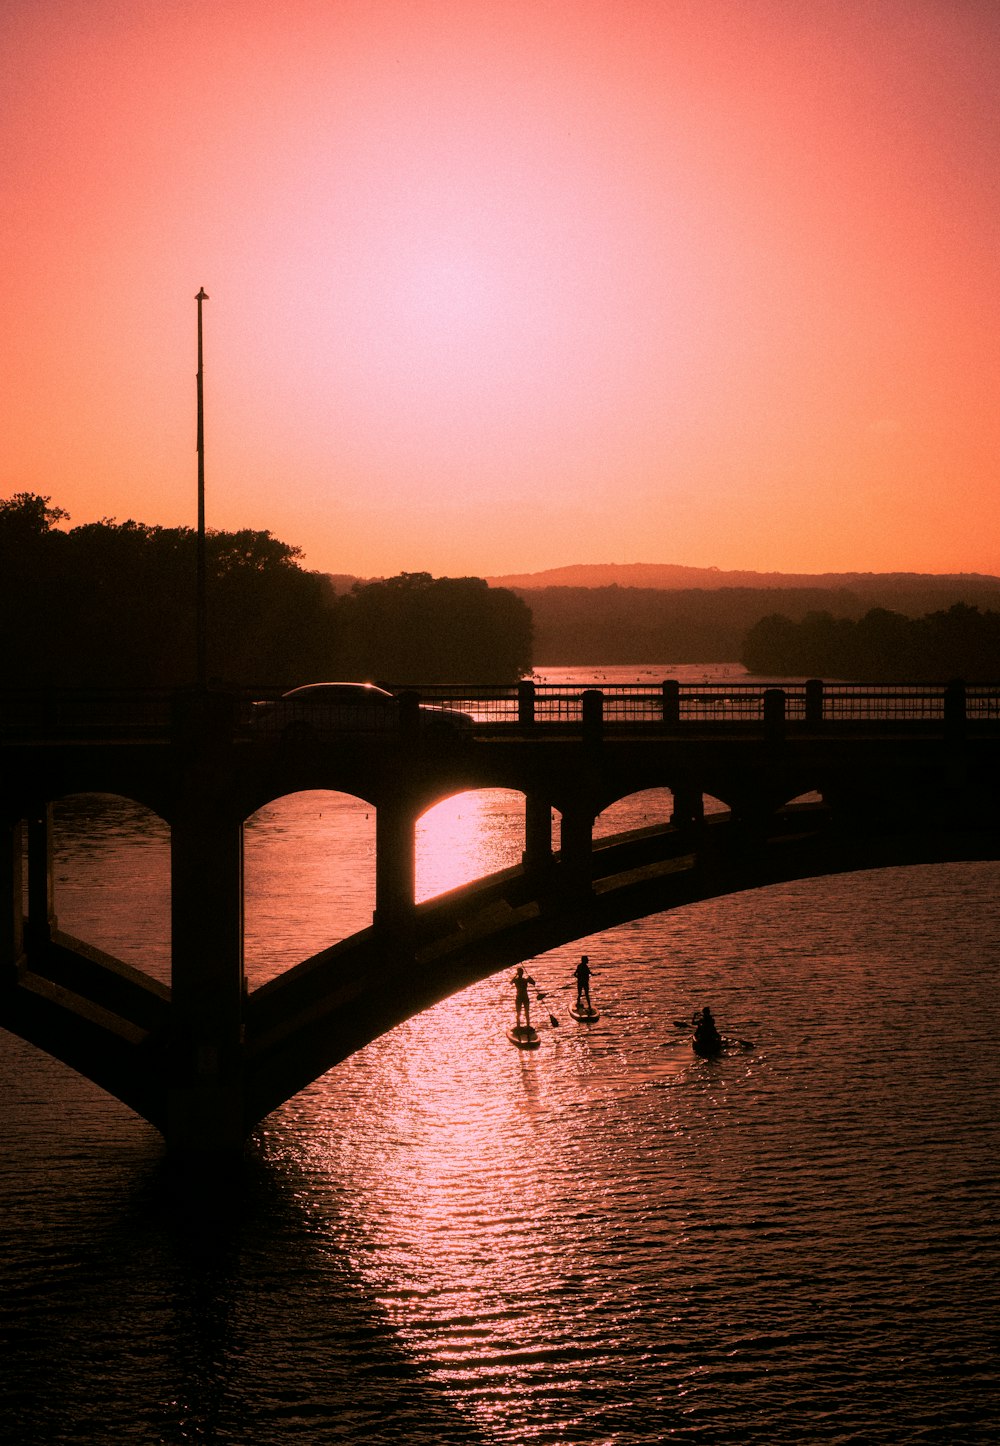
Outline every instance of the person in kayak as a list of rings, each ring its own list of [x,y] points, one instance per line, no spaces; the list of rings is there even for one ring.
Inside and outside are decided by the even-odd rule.
[[[530,1002],[528,988],[529,984],[534,985],[535,981],[530,976],[526,976],[522,966],[518,966],[512,980],[515,993],[516,1028],[520,1028],[522,1012],[523,1011],[525,1028],[530,1029]]]
[[[695,1052],[703,1056],[708,1056],[721,1053],[723,1046],[723,1041],[718,1031],[711,1009],[706,1005],[700,1012],[695,1014],[695,1031],[693,1045]]]
[[[578,1010],[582,1010],[584,999],[586,1003],[586,1010],[593,1013],[589,990],[589,983],[592,972],[590,968],[588,956],[583,955],[578,965],[574,971],[574,976],[577,982],[577,993],[576,1006]]]

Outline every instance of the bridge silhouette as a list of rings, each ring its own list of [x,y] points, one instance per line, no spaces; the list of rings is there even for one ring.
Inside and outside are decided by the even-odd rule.
[[[504,967],[617,924],[720,895],[795,879],[891,865],[1000,857],[1000,690],[947,687],[894,690],[823,685],[803,684],[589,688],[423,689],[406,693],[391,727],[255,734],[247,699],[233,692],[3,695],[0,702],[0,1025],[79,1071],[153,1124],[175,1151],[208,1155],[240,1151],[255,1124],[314,1079],[401,1021]],[[363,798],[376,814],[375,907],[371,926],[323,950],[250,993],[243,968],[243,824],[262,805],[304,789],[329,789]],[[81,792],[117,794],[150,808],[169,825],[171,869],[171,986],[58,929],[52,867],[52,803]],[[522,863],[419,904],[415,903],[414,834],[419,815],[457,792],[503,788],[525,798]],[[650,788],[671,790],[673,814],[652,827],[595,839],[593,822],[612,803]],[[475,722],[458,731],[419,726],[419,701],[463,708]],[[705,797],[721,801],[725,811],[705,814]]]

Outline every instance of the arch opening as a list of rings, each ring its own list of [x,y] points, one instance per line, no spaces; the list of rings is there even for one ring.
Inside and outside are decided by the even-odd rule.
[[[593,837],[597,839],[641,829],[670,824],[674,810],[674,794],[668,787],[643,789],[620,798],[600,812],[594,822]]]
[[[326,790],[307,790],[284,795],[258,809],[244,824],[244,964],[249,988],[254,989],[307,957],[372,924],[375,897],[376,811],[369,803],[353,795]]]
[[[427,809],[417,821],[415,835],[416,901],[420,902],[492,873],[521,864],[524,846],[526,797],[518,790],[497,788],[466,791],[451,796]],[[554,810],[550,810],[550,833],[554,831]]]
[[[130,965],[162,983],[170,984],[170,830],[166,822],[151,809],[123,795],[82,791],[61,797],[52,803],[52,849],[53,907],[57,928]],[[23,871],[27,888],[28,864]]]

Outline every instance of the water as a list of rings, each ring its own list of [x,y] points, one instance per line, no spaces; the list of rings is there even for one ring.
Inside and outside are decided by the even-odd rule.
[[[749,892],[625,926],[530,962],[547,999],[533,1012],[544,1042],[532,1055],[510,1048],[501,1030],[511,1007],[506,975],[485,981],[385,1036],[286,1104],[258,1131],[240,1188],[210,1211],[170,1184],[156,1134],[114,1101],[22,1042],[0,1035],[2,1420],[20,1443],[480,1443],[484,1446],[637,1446],[657,1442],[984,1442],[996,1439],[1000,1278],[997,1208],[1000,1102],[996,960],[1000,943],[1000,865],[980,863],[883,871]],[[374,820],[360,803],[311,792],[265,810],[247,827],[249,969],[254,984],[371,918]],[[61,810],[57,872],[60,925],[166,977],[166,836],[129,805],[88,799]],[[501,794],[453,799],[423,821],[417,866],[422,897],[520,855],[510,799]],[[725,1030],[756,1045],[714,1063],[697,1061],[673,1020],[710,1001]],[[587,1028],[569,1018],[565,983],[581,951],[590,953],[600,1022]],[[669,810],[660,792],[621,804],[607,831]]]

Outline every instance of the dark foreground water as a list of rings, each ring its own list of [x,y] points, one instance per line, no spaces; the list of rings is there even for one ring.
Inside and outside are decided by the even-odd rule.
[[[543,1046],[529,1056],[506,1043],[509,986],[491,979],[396,1030],[315,1084],[264,1123],[237,1188],[206,1201],[169,1178],[156,1134],[114,1101],[21,1042],[0,1034],[0,1417],[3,1439],[21,1443],[388,1443],[537,1446],[636,1446],[640,1443],[995,1442],[1000,1411],[1000,1071],[997,1048],[1000,865],[981,864],[885,871],[740,895],[628,926],[533,961],[531,973],[550,989],[566,981],[582,947],[592,956],[599,1025],[575,1024],[559,991],[535,1011]],[[149,822],[86,799],[64,812],[58,868],[63,924],[162,973],[165,955],[163,835]],[[301,860],[311,830],[343,831],[342,803],[304,794],[248,831],[250,969],[257,980],[313,946],[324,931],[321,902],[344,871],[317,865],[297,925],[281,856]],[[456,804],[428,823],[423,854],[424,890],[443,885],[464,826],[480,848],[504,848],[503,801]],[[727,1032],[755,1041],[754,1051],[700,1063],[672,1021],[709,1001]],[[369,864],[363,808],[352,804],[354,884],[336,895],[339,910],[363,916]]]

